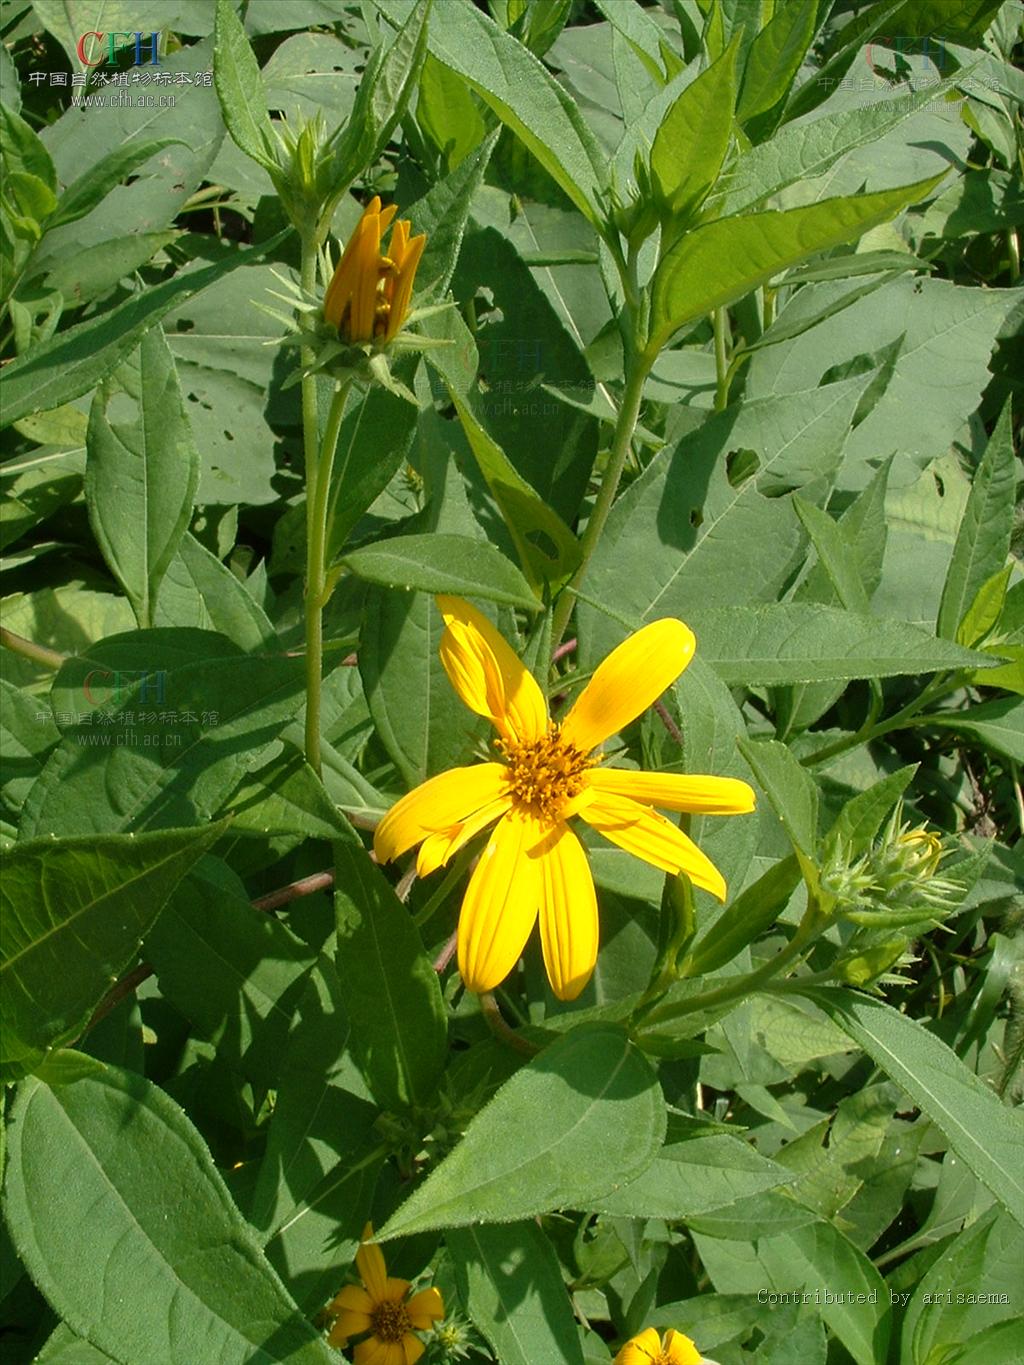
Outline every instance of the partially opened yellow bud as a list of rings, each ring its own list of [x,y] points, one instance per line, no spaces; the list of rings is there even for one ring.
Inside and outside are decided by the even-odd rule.
[[[382,208],[379,196],[374,196],[365,209],[334,272],[325,296],[323,310],[326,321],[337,330],[341,339],[354,344],[373,342],[384,344],[391,341],[399,331],[408,313],[415,275],[426,241],[425,235],[410,237],[410,223],[403,219],[395,223],[387,251],[382,250],[382,239],[397,212],[394,205]]]

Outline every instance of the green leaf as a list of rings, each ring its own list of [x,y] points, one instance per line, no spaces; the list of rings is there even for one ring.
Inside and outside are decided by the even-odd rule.
[[[48,229],[62,226],[83,217],[101,202],[111,190],[137,171],[154,155],[168,146],[181,143],[179,138],[160,138],[142,142],[129,142],[114,148],[91,167],[88,172],[71,183],[59,198],[54,215],[47,225]]]
[[[1024,697],[1004,697],[970,707],[962,711],[934,714],[922,719],[922,724],[938,725],[975,738],[986,747],[1019,763],[1024,763]],[[984,684],[984,673],[978,679]]]
[[[342,1001],[342,992],[334,964],[322,955],[307,978],[291,1017],[287,1040],[283,1043],[281,1072],[250,1214],[250,1222],[270,1240],[286,1225],[293,1229],[298,1221],[318,1222],[310,1202],[327,1176],[344,1177],[344,1163],[363,1154],[377,1140],[372,1125],[380,1112],[367,1093],[352,1057],[349,1025]],[[365,1219],[365,1211],[356,1207],[354,1216],[363,1219],[346,1230],[357,1241]],[[281,1246],[290,1240],[285,1231]]]
[[[57,177],[52,159],[43,141],[27,121],[5,100],[0,106],[0,125],[3,131],[2,142],[6,174],[23,174],[35,177],[55,196],[57,188]]]
[[[756,740],[740,738],[739,747],[759,782],[766,792],[796,851],[812,858],[817,846],[817,834],[819,795],[816,782],[806,768],[801,765],[787,746],[776,740]]]
[[[369,545],[342,556],[340,564],[358,577],[389,587],[474,597],[535,611],[541,606],[519,569],[492,545],[463,536],[435,533],[427,535],[408,535]]]
[[[442,153],[450,170],[456,168],[482,144],[487,134],[486,126],[477,100],[462,79],[427,52],[419,83],[415,115],[420,125]]]
[[[831,199],[783,211],[769,211],[720,219],[700,226],[683,235],[660,262],[653,280],[651,331],[646,353],[653,358],[681,326],[736,300],[781,271],[824,250],[859,237],[870,228],[894,218],[903,208],[928,196],[941,176],[890,190]]]
[[[417,429],[417,411],[411,404],[380,386],[374,385],[365,393],[355,389],[346,406],[333,465],[328,520],[328,562],[332,562],[341,551],[360,519],[384,490],[409,456]]]
[[[240,880],[223,862],[209,857],[181,884],[146,937],[145,953],[155,968],[163,997],[194,1026],[196,1032],[232,1056],[232,1064],[256,1084],[273,1087],[278,1080],[285,1042],[314,957],[313,951],[280,921],[251,905]]]
[[[11,361],[4,369],[5,397],[0,425],[10,425],[28,414],[54,408],[87,392],[133,350],[144,333],[172,309],[233,270],[261,258],[280,242],[280,235],[250,250],[233,252],[214,264],[178,274],[155,287],[144,289],[107,312],[77,324]]]
[[[337,964],[345,1008],[351,1023],[353,1047],[370,1090],[384,1109],[398,1110],[429,1103],[435,1095],[447,1052],[447,1022],[437,977],[410,916],[381,873],[358,843],[338,843],[335,847],[336,883],[335,901],[338,925]]]
[[[526,576],[535,591],[541,592],[546,585],[553,591],[567,581],[579,563],[580,549],[576,536],[515,469],[501,448],[480,423],[466,402],[449,385],[449,393],[471,448],[513,540]]]
[[[847,610],[867,614],[869,610],[869,597],[862,578],[854,547],[844,533],[843,527],[826,512],[794,494],[794,507],[809,536],[840,603]]]
[[[579,1025],[516,1073],[470,1123],[460,1143],[429,1175],[377,1234],[380,1240],[439,1227],[462,1227],[481,1222],[511,1222],[561,1207],[589,1209],[597,1199],[644,1172],[660,1149],[665,1131],[664,1101],[653,1070],[620,1029],[606,1025]]]
[[[375,48],[362,77],[350,118],[336,137],[330,180],[337,197],[360,175],[377,161],[402,118],[419,77],[426,51],[430,2],[413,5],[390,45]]]
[[[948,639],[955,639],[960,625],[984,583],[994,574],[1002,570],[1009,554],[1014,521],[1015,494],[1019,467],[1014,451],[1011,418],[1011,403],[1007,399],[974,477],[966,507],[964,511],[942,593],[937,622],[937,634]]]
[[[154,623],[159,626],[191,626],[218,632],[248,653],[278,650],[281,644],[265,612],[237,576],[190,532],[186,531],[163,580]]]
[[[870,1260],[829,1222],[818,1221],[757,1243],[757,1258],[769,1275],[773,1288],[783,1291],[801,1289],[805,1292],[842,1285],[841,1295],[833,1289],[834,1299],[831,1305],[822,1294],[821,1316],[859,1365],[874,1365],[886,1359],[892,1324],[892,1312],[885,1282]]]
[[[700,938],[685,959],[683,976],[696,978],[710,974],[731,961],[750,943],[773,924],[785,907],[801,879],[799,863],[792,854],[775,863],[735,899]]]
[[[503,1365],[535,1365],[541,1361],[557,1361],[569,1365],[584,1365],[580,1337],[555,1251],[550,1240],[535,1223],[521,1222],[505,1225],[450,1229],[445,1237],[460,1298],[473,1322]]]
[[[496,129],[474,141],[471,151],[448,176],[437,181],[424,196],[409,207],[407,214],[416,232],[426,232],[427,240],[417,273],[417,294],[421,297],[443,295],[448,288],[456,265],[475,196],[481,184],[501,129]],[[438,69],[461,90],[466,90],[459,79],[438,65]]]
[[[1019,1157],[1024,1134],[1022,1116],[1001,1103],[989,1086],[978,1077],[941,1041],[916,1021],[886,1005],[838,990],[808,988],[804,993],[857,1042],[914,1101],[947,1138],[949,1145],[1015,1220],[1024,1227],[1024,1178]]]
[[[1024,1260],[1024,1229],[994,1208],[958,1235],[930,1267],[916,1286],[903,1323],[901,1358],[914,1363],[948,1359],[960,1362],[963,1358],[957,1349],[1001,1321],[1014,1320],[1020,1344],[1024,1344],[1024,1325],[1014,1300],[1018,1291],[1020,1266]],[[1007,1341],[1005,1354],[998,1351],[988,1356],[988,1361],[1012,1361],[1015,1355]]]
[[[18,1253],[53,1307],[76,1333],[119,1361],[217,1360],[225,1365],[326,1365],[335,1358],[293,1303],[234,1204],[200,1136],[177,1105],[162,1090],[136,1075],[109,1066],[103,1074],[51,1089],[35,1079],[23,1084],[12,1115],[6,1213]],[[81,1227],[90,1226],[89,1247],[82,1248]]]
[[[409,788],[446,768],[468,762],[487,725],[465,707],[451,686],[437,652],[445,625],[431,596],[420,593],[405,594],[374,587],[367,590],[360,630],[358,665],[374,726]]]
[[[0,891],[4,930],[0,970],[0,1015],[3,1021],[3,1069],[11,1077],[32,1069],[47,1051],[76,1037],[107,989],[135,957],[140,943],[180,879],[227,828],[224,823],[203,828],[167,831],[154,834],[37,840],[19,844],[5,856]]]
[[[67,309],[77,308],[105,294],[121,281],[149,262],[156,252],[174,240],[177,235],[173,230],[153,233],[132,233],[110,238],[75,253],[52,256],[46,261],[43,287],[61,292]]]
[[[574,101],[534,55],[471,4],[445,4],[442,21],[430,25],[428,47],[434,57],[464,78],[482,99],[520,139],[590,222],[598,226],[602,219],[601,194],[605,179],[605,159]],[[387,14],[396,7],[381,5]]]
[[[110,833],[146,827],[195,824],[215,815],[260,754],[299,709],[303,699],[303,660],[281,655],[246,655],[222,636],[199,630],[162,628],[113,636],[91,647],[87,655],[69,658],[58,674],[53,691],[54,712],[64,735],[30,795],[23,820],[24,837],[58,828],[71,833]]]
[[[914,764],[899,769],[883,778],[865,791],[859,793],[846,802],[824,840],[823,862],[835,851],[843,850],[856,854],[865,850],[880,828],[882,823],[913,778],[918,766]]]
[[[632,624],[675,614],[692,625],[695,605],[723,607],[735,602],[742,582],[743,601],[776,601],[802,560],[806,537],[789,498],[780,495],[796,488],[825,490],[838,468],[864,381],[860,378],[807,391],[798,396],[749,400],[710,417],[675,445],[661,452],[617,500],[587,571],[586,594]],[[579,614],[584,662],[593,666],[622,636],[602,614],[589,608]],[[735,486],[730,479],[731,455],[745,450],[756,456],[756,471]],[[698,630],[700,658],[709,659],[706,642]]]
[[[749,607],[696,607],[688,614],[704,657],[730,686],[774,685],[819,681],[908,675],[960,668],[983,667],[987,656],[933,637],[930,633],[900,621],[890,621],[811,603],[792,602]]]
[[[321,780],[307,763],[302,753],[286,745],[266,767],[246,777],[226,802],[225,811],[232,816],[233,833],[250,832],[264,836],[299,835],[306,839],[329,839],[354,836],[348,822],[331,800]]]
[[[759,118],[756,141],[760,142],[772,131],[782,112],[782,106],[814,36],[820,6],[817,0],[791,0],[787,4],[777,7],[773,16],[752,41],[748,50],[736,112],[738,120],[746,125]],[[774,117],[768,120],[758,117],[774,112]]]
[[[215,84],[225,124],[233,140],[240,150],[268,171],[276,170],[276,159],[273,155],[276,143],[267,108],[260,69],[232,0],[217,0],[214,57]]]
[[[174,362],[159,325],[144,335],[138,352],[121,365],[98,389],[90,413],[85,493],[92,527],[108,563],[132,604],[141,628],[153,625],[158,588],[188,527],[199,475],[199,456],[191,436]]]
[[[741,1138],[723,1133],[705,1136],[698,1135],[665,1146],[645,1172],[604,1195],[594,1198],[584,1207],[616,1216],[638,1218],[684,1219],[726,1206],[735,1201],[791,1182],[792,1173],[760,1154]]]
[[[736,89],[737,40],[734,39],[722,56],[682,91],[667,113],[658,130],[651,149],[650,164],[655,189],[673,215],[688,217],[700,204],[718,176],[727,152],[732,132]]]

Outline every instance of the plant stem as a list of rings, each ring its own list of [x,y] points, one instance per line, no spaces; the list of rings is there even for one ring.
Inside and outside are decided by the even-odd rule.
[[[754,992],[802,954],[822,926],[815,920],[813,928],[808,917],[798,928],[790,942],[771,959],[755,970],[735,976],[716,988],[690,997],[675,1004],[669,1003],[653,1010],[643,1018],[643,1031],[647,1031],[654,1025],[726,1003],[735,998]]]
[[[824,747],[800,760],[804,766],[811,766],[842,753],[861,744],[870,742],[892,731],[923,723],[920,713],[925,706],[955,690],[955,684],[950,684],[947,679],[939,677],[932,680],[917,697],[893,716],[870,723],[875,707],[869,715],[869,723],[861,727],[857,732]]]
[[[640,411],[645,382],[655,357],[636,353],[627,360],[626,383],[616,422],[611,449],[595,503],[582,538],[580,563],[568,586],[572,591],[563,590],[555,607],[552,626],[552,651],[557,652],[568,625],[574,603],[573,591],[580,587],[609,515],[630,450]]]
[[[42,645],[37,644],[5,628],[0,628],[0,644],[27,659],[50,669],[59,670],[66,661],[68,656]]]
[[[713,313],[714,346],[717,380],[715,406],[716,411],[721,411],[727,406],[731,375],[727,347],[728,325],[728,315],[725,307],[719,307]]]
[[[336,385],[320,449],[313,454],[312,478],[307,464],[307,560],[305,606],[306,648],[306,699],[305,748],[307,761],[317,774],[321,772],[320,731],[323,648],[322,614],[329,594],[326,587],[327,527],[332,468],[349,384]],[[304,379],[303,404],[304,435],[309,430]],[[315,379],[313,379],[313,431],[317,429]]]

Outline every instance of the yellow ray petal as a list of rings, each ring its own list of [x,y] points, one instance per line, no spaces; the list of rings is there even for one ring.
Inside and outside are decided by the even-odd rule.
[[[392,204],[382,209],[378,209],[380,217],[380,229],[382,237],[394,218],[397,211],[397,205]],[[379,205],[379,197],[375,197],[375,202]]]
[[[415,1365],[424,1353],[425,1348],[422,1342],[415,1336],[411,1334],[406,1334],[400,1343],[404,1356],[404,1365]]]
[[[372,341],[376,311],[379,277],[381,222],[379,214],[365,216],[367,226],[357,249],[357,272],[353,293],[350,332],[352,341]]]
[[[329,1337],[330,1344],[343,1347],[349,1338],[364,1333],[370,1329],[372,1324],[369,1314],[365,1313],[342,1310],[338,1315],[330,1330]]]
[[[586,777],[588,784],[600,791],[629,797],[639,802],[675,811],[709,814],[738,814],[755,810],[755,796],[752,788],[745,782],[735,778],[699,775],[647,772],[613,768],[595,768],[588,771]]]
[[[577,836],[564,824],[560,824],[534,854],[541,871],[540,927],[545,968],[554,993],[561,1000],[575,1000],[590,979],[597,959],[598,941],[598,913],[595,889],[587,858]]]
[[[388,1279],[383,1254],[379,1246],[364,1240],[357,1251],[355,1258],[357,1270],[369,1295],[376,1305],[386,1297]],[[363,1234],[364,1239],[372,1235],[372,1228],[368,1225]]]
[[[547,707],[538,684],[502,637],[482,614],[461,598],[440,595],[436,600],[446,626],[440,645],[440,657],[450,681],[464,703],[477,714],[488,717],[504,738],[514,740],[534,740],[544,735],[548,728]]]
[[[624,1345],[616,1357],[613,1365],[648,1365],[660,1355],[661,1347],[660,1337],[654,1328],[647,1328]]]
[[[373,1310],[373,1301],[363,1286],[351,1285],[346,1285],[338,1293],[332,1301],[328,1311],[335,1312],[347,1311],[368,1314]]]
[[[451,769],[424,782],[400,799],[387,813],[377,827],[374,837],[374,850],[379,862],[391,861],[431,834],[446,831],[505,794],[507,769],[501,763],[486,763]]]
[[[536,840],[535,821],[515,815],[506,815],[498,823],[469,882],[461,911],[458,928],[458,960],[460,973],[467,988],[477,993],[493,990],[511,971],[522,952],[537,915],[540,893],[540,879],[537,861],[524,855],[524,843]]]
[[[353,1357],[354,1365],[403,1365],[403,1357],[400,1344],[386,1342],[375,1336],[373,1336],[355,1346]]]
[[[684,670],[695,651],[695,638],[689,628],[675,618],[664,618],[643,627],[618,646],[600,665],[562,723],[562,737],[585,753],[619,731],[649,706]]]
[[[387,329],[387,336],[389,340],[399,331],[405,320],[411,298],[416,273],[426,242],[426,235],[420,234],[409,241],[403,252],[403,256],[394,285]]]
[[[444,1306],[441,1293],[436,1287],[430,1286],[419,1291],[407,1301],[406,1310],[413,1326],[420,1330],[428,1330],[434,1321],[444,1318]]]
[[[664,1345],[664,1352],[671,1365],[700,1365],[701,1356],[693,1341],[681,1333],[671,1329],[665,1334]]]
[[[353,231],[332,277],[325,296],[324,307],[324,317],[332,326],[339,327],[347,304],[351,303],[359,275],[359,271],[364,251],[363,238],[373,232],[368,209]]]
[[[581,817],[607,839],[658,868],[671,873],[685,872],[695,884],[724,901],[726,896],[726,885],[723,877],[714,865],[689,837],[663,815],[628,798],[601,791],[580,812]]]
[[[507,812],[512,806],[512,796],[505,796],[489,803],[448,829],[428,836],[422,843],[417,858],[417,875],[422,879],[447,863],[463,846],[484,829]]]

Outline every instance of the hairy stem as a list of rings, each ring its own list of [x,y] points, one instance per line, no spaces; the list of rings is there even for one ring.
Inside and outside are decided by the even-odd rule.
[[[557,652],[568,625],[574,602],[574,593],[581,585],[608,518],[631,447],[640,412],[644,385],[654,359],[639,353],[632,356],[627,363],[626,384],[614,431],[612,445],[597,497],[581,542],[581,561],[569,585],[573,591],[563,591],[555,606],[552,628],[552,650]]]
[[[307,761],[318,775],[321,771],[320,740],[323,645],[322,614],[329,594],[327,590],[327,529],[332,469],[348,388],[348,384],[336,386],[321,445],[314,453],[313,477],[307,476],[307,561],[305,607],[306,642],[307,646],[305,747]],[[305,383],[303,379],[304,437],[309,428],[305,406]],[[315,378],[313,381],[313,429],[315,433],[316,413]]]

